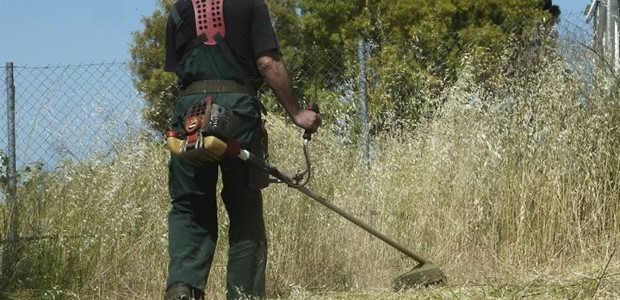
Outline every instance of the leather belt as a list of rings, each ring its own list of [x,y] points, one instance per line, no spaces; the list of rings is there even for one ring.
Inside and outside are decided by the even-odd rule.
[[[242,93],[251,95],[255,95],[255,91],[248,87],[236,81],[232,80],[202,80],[194,82],[187,87],[183,89],[179,92],[179,96],[185,96],[194,94],[213,93]]]

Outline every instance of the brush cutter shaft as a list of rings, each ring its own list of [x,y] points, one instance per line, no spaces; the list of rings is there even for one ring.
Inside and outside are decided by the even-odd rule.
[[[348,213],[335,205],[328,200],[312,192],[303,185],[296,184],[293,179],[285,175],[273,167],[270,167],[265,161],[246,150],[240,149],[240,151],[234,154],[239,158],[249,163],[255,167],[265,170],[272,176],[278,179],[289,186],[298,190],[314,200],[348,220],[404,254],[413,259],[421,265],[427,263],[427,261],[421,257],[415,254],[398,243],[380,232],[372,228],[372,227],[356,217]],[[306,154],[306,159],[309,160],[307,153]]]
[[[236,156],[254,166],[267,172],[282,183],[286,183],[290,187],[294,188],[336,213],[343,217],[412,259],[419,264],[407,273],[399,276],[394,282],[394,288],[398,291],[407,288],[445,283],[445,276],[441,270],[435,265],[412,252],[380,232],[374,229],[364,222],[356,217],[346,212],[321,196],[315,194],[305,187],[307,180],[302,184],[299,184],[298,179],[283,174],[274,167],[272,167],[264,160],[243,149],[236,145],[234,150],[229,149],[229,154]],[[305,173],[309,178],[310,174],[310,167],[307,143],[310,139],[310,133],[307,132],[304,138],[304,153],[306,158],[307,168],[306,172],[301,173],[302,178]]]
[[[309,197],[353,223],[381,240],[394,248],[398,250],[402,253],[413,259],[420,264],[423,264],[427,262],[426,260],[407,249],[390,238],[378,231],[374,229],[364,222],[356,217],[346,212],[332,203],[326,199],[320,196],[315,194],[306,188],[307,187],[294,187]]]

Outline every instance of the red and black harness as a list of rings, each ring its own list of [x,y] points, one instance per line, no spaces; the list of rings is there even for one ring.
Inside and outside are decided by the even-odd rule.
[[[201,45],[212,46],[218,46],[223,57],[229,65],[233,67],[247,89],[255,92],[255,88],[251,82],[249,72],[243,68],[233,53],[226,39],[226,27],[224,15],[224,0],[191,0],[194,13],[195,27],[196,37],[189,37],[182,31],[183,21],[181,15],[174,5],[171,12],[172,19],[176,27],[177,31],[175,39],[176,51],[180,53],[183,58],[194,48]]]

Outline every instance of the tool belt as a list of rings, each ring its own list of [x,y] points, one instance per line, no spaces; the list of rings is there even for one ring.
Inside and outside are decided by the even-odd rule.
[[[194,82],[187,87],[183,89],[179,92],[179,96],[186,96],[195,94],[214,93],[240,93],[252,95],[255,95],[255,91],[252,89],[236,81],[232,80],[202,80]]]

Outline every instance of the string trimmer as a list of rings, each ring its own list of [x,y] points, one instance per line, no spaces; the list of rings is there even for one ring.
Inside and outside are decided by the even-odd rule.
[[[416,254],[406,248],[387,236],[376,230],[358,218],[341,209],[325,198],[314,193],[306,187],[311,175],[311,167],[309,151],[309,143],[311,140],[311,133],[306,131],[303,136],[303,146],[305,161],[305,170],[292,175],[286,175],[277,169],[269,164],[263,159],[240,147],[239,144],[233,141],[224,142],[212,135],[202,138],[205,141],[201,147],[205,148],[209,147],[210,157],[217,157],[226,154],[235,156],[257,168],[264,170],[273,177],[272,182],[283,183],[301,192],[317,202],[343,217],[412,259],[419,263],[413,269],[397,277],[393,282],[394,288],[398,290],[408,288],[441,284],[445,284],[445,276],[438,266]],[[183,142],[174,136],[168,135],[168,144],[172,152],[183,156]],[[318,113],[318,106],[313,105],[312,109]]]

